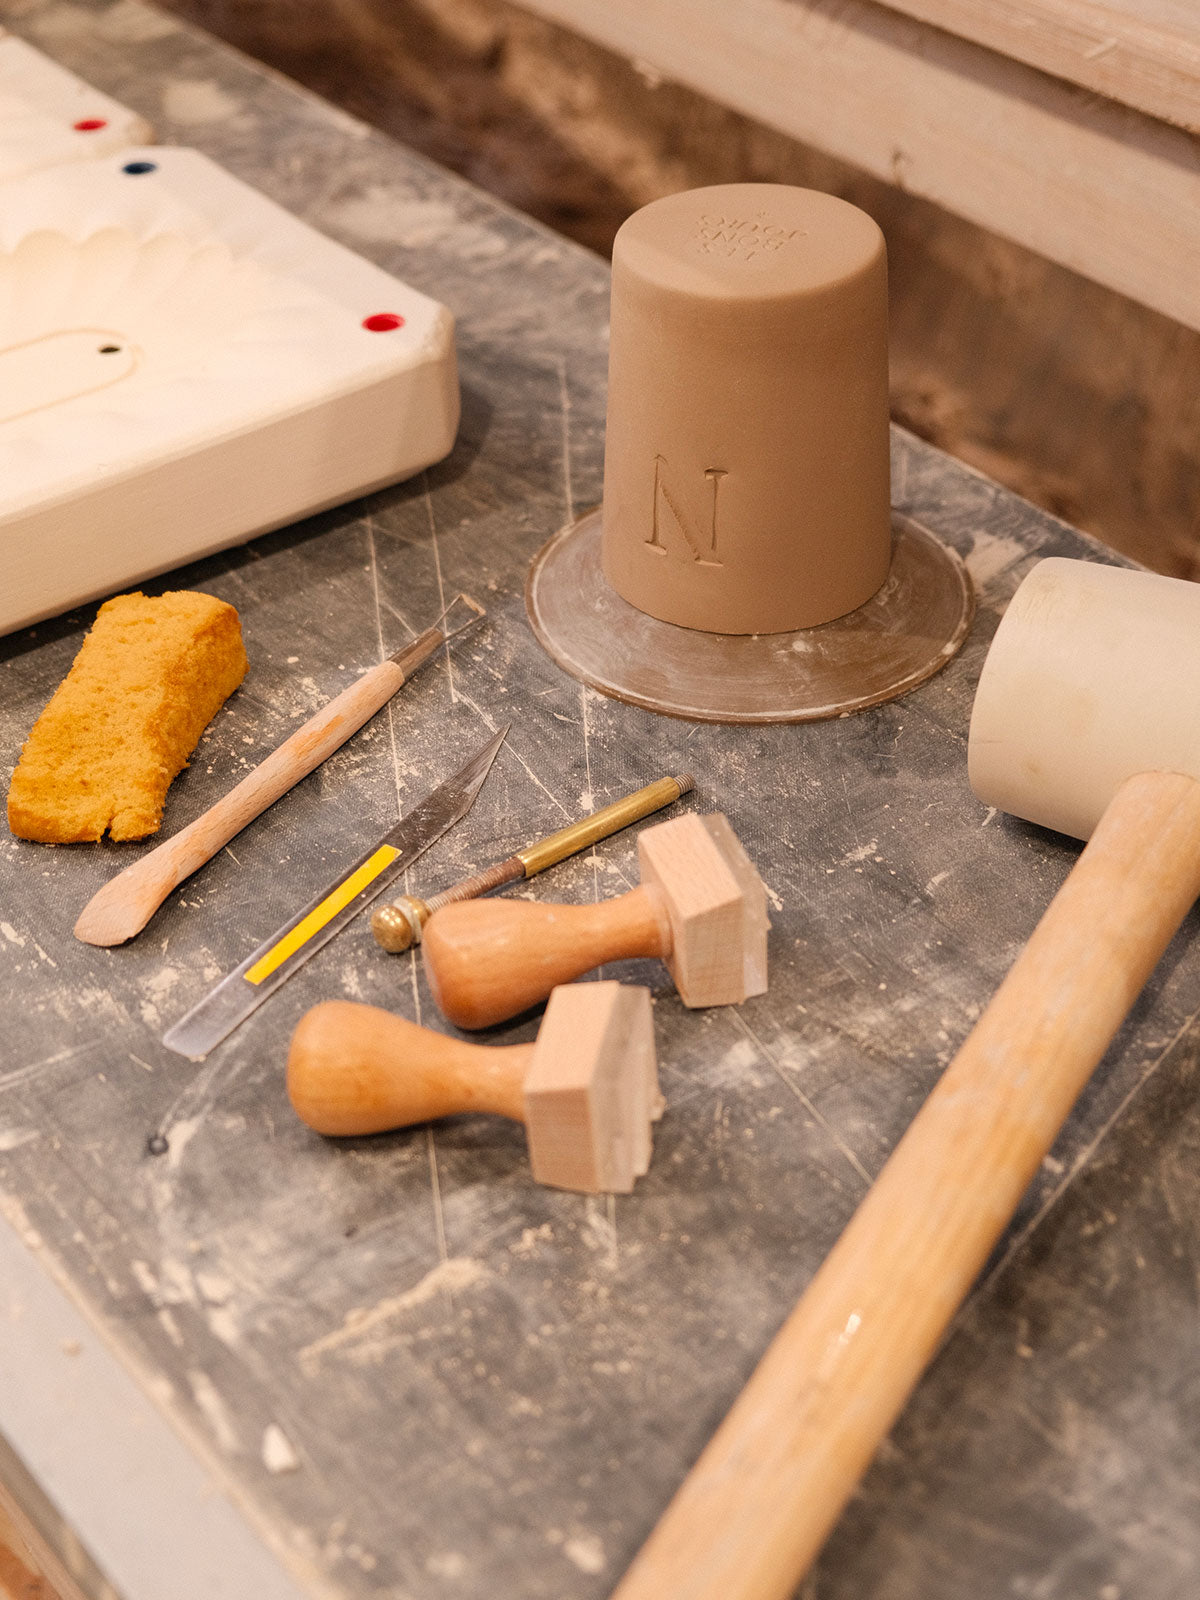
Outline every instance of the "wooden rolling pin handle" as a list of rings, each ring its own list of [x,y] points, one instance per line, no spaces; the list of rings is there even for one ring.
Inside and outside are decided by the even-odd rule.
[[[441,629],[432,628],[418,638],[399,661],[391,658],[371,669],[331,700],[206,812],[105,884],[86,906],[75,925],[75,937],[98,946],[121,943],[137,934],[171,891],[216,854],[235,835],[331,755],[399,690],[410,674],[443,640]]]
[[[336,1000],[319,1005],[305,1014],[293,1035],[287,1066],[287,1092],[300,1118],[321,1134],[348,1136],[376,1133],[466,1111],[489,1112],[524,1121],[523,1085],[533,1053],[533,1045],[490,1048],[467,1044],[418,1026],[379,1008]]]
[[[673,936],[663,896],[648,884],[608,902],[576,906],[504,899],[469,901],[444,907],[433,915],[424,928],[422,946],[426,972],[438,1007],[456,1026],[471,1029],[489,1026],[522,1012],[548,996],[552,989],[610,961],[633,957],[669,957]]]
[[[1200,781],[1170,773],[1144,773],[1128,780],[1117,793],[1078,862],[976,1027],[915,1119],[617,1590],[613,1600],[789,1600],[972,1285],[1080,1092],[1200,890]]]

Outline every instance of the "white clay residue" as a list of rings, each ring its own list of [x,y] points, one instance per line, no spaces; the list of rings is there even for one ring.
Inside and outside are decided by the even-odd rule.
[[[585,1212],[581,1235],[584,1243],[605,1258],[603,1265],[614,1271],[618,1263],[618,1241],[615,1220],[602,1209],[603,1201],[590,1195],[585,1198]]]
[[[839,864],[844,865],[863,862],[878,850],[878,841],[875,837],[870,841],[847,852],[841,859]]]
[[[167,118],[187,126],[211,124],[231,120],[241,109],[239,103],[219,87],[215,81],[179,79],[168,82],[164,88],[162,97],[163,111]]]
[[[564,1555],[581,1571],[590,1575],[597,1575],[604,1569],[606,1562],[603,1545],[599,1537],[593,1534],[584,1534],[567,1540],[562,1547]]]
[[[1006,538],[980,531],[974,534],[971,552],[965,558],[967,567],[976,586],[983,590],[994,579],[1028,554],[1024,545],[1017,538]]]
[[[161,1016],[160,1007],[169,999],[169,995],[181,976],[178,968],[165,966],[141,984],[143,997],[139,1002],[139,1010],[142,1020],[149,1029],[158,1031],[161,1026]]]
[[[38,1130],[15,1128],[0,1131],[0,1152],[7,1152],[18,1148],[37,1139],[40,1135]]]
[[[291,715],[296,716],[300,715],[305,711],[315,710],[325,703],[326,696],[314,679],[310,676],[305,676],[295,681],[295,688],[303,697],[300,706],[293,709]]]
[[[12,943],[18,946],[24,946],[26,940],[6,921],[0,923],[0,932],[8,942]]]
[[[0,1212],[14,1230],[31,1251],[41,1250],[43,1242],[41,1236],[30,1222],[21,1204],[11,1197],[0,1193]]]
[[[435,200],[415,200],[405,193],[374,184],[362,194],[335,204],[329,208],[329,220],[336,226],[362,239],[377,243],[394,243],[410,249],[420,249],[438,245],[450,246],[462,259],[485,259],[503,254],[508,244],[500,234],[481,226],[462,221],[455,207],[448,202]]]
[[[753,1040],[742,1036],[733,1042],[722,1054],[719,1060],[713,1063],[705,1075],[705,1082],[710,1087],[720,1087],[726,1084],[745,1082],[748,1074],[754,1068],[762,1064],[760,1053]]]
[[[553,1232],[550,1223],[544,1223],[537,1227],[524,1227],[520,1240],[509,1245],[510,1253],[520,1257],[527,1257],[536,1253],[540,1242],[553,1240]]]
[[[413,1287],[401,1294],[385,1298],[369,1308],[354,1308],[346,1315],[342,1327],[301,1349],[298,1355],[302,1365],[313,1369],[323,1354],[348,1347],[368,1356],[372,1354],[371,1338],[387,1324],[404,1313],[435,1298],[440,1292],[454,1293],[476,1285],[488,1275],[485,1267],[473,1258],[451,1257],[430,1270]]]
[[[210,1330],[214,1336],[227,1346],[233,1347],[239,1342],[241,1330],[235,1312],[228,1306],[206,1307],[205,1315]]]
[[[195,1283],[189,1270],[184,1264],[172,1258],[163,1259],[158,1274],[145,1262],[136,1258],[130,1262],[130,1270],[142,1290],[156,1307],[176,1305],[197,1305],[197,1297]]]
[[[157,1303],[159,1299],[159,1287],[157,1279],[147,1263],[139,1259],[133,1259],[130,1263],[130,1269],[133,1276],[145,1294],[153,1301]]]
[[[85,16],[88,23],[108,39],[131,44],[147,43],[167,37],[179,30],[175,21],[133,0],[117,0],[117,3],[98,13],[90,9],[83,13],[80,20]]]
[[[458,1552],[446,1552],[433,1555],[426,1560],[425,1567],[432,1576],[454,1580],[463,1577],[468,1569],[468,1564],[464,1556]]]
[[[168,1308],[162,1306],[156,1314],[157,1319],[171,1341],[176,1347],[182,1349],[185,1342],[183,1335],[175,1318]]]
[[[201,1269],[194,1274],[195,1282],[205,1301],[214,1305],[225,1305],[233,1297],[234,1287],[230,1279],[223,1275],[209,1270]]]
[[[198,1370],[190,1370],[187,1375],[195,1403],[205,1418],[220,1448],[227,1453],[236,1453],[239,1448],[239,1440],[227,1408],[208,1375]]]
[[[176,1121],[164,1134],[168,1143],[168,1167],[173,1170],[179,1167],[187,1146],[198,1130],[204,1120],[204,1113],[196,1116]]]
[[[74,1009],[96,1016],[97,1021],[105,1019],[123,1028],[130,1026],[130,1017],[114,996],[111,989],[85,984],[73,989],[65,996],[62,1014],[68,1017]]]
[[[279,1475],[299,1470],[300,1461],[293,1447],[283,1430],[275,1423],[269,1423],[265,1429],[262,1437],[261,1448],[262,1461],[268,1472]]]

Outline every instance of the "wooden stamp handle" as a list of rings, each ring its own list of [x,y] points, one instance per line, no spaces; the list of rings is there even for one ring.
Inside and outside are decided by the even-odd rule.
[[[378,1008],[336,1000],[316,1006],[302,1018],[293,1035],[287,1065],[288,1094],[300,1118],[322,1134],[347,1136],[380,1132],[466,1111],[489,1112],[524,1121],[523,1084],[533,1053],[533,1045],[487,1048],[445,1037]]]
[[[669,957],[672,946],[671,929],[661,894],[648,885],[610,901],[578,906],[500,899],[461,902],[436,911],[424,928],[422,946],[426,971],[437,1005],[456,1026],[473,1029],[489,1026],[518,1014],[547,997],[551,990],[609,961],[638,956]]]
[[[1079,1094],[1200,890],[1200,781],[1170,773],[1144,773],[1128,780],[1116,794],[1089,844],[990,1005],[908,1130],[619,1587],[613,1600],[789,1600],[914,1386]]]

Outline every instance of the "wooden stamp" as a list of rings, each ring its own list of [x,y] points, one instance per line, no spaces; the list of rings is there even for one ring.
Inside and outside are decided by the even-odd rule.
[[[320,1133],[342,1137],[377,1133],[462,1112],[490,1112],[525,1123],[534,1178],[541,1184],[588,1193],[627,1193],[650,1165],[652,1125],[665,1107],[658,1085],[649,990],[609,981],[561,987],[554,990],[535,1044],[484,1048],[434,1033],[378,1008],[342,1001],[323,1003],[305,1014],[293,1036],[287,1066],[289,1098],[301,1119]]]
[[[767,989],[767,918],[764,885],[726,819],[719,814],[703,818],[690,814],[642,831],[638,841],[642,886],[616,899],[589,906],[568,906],[507,900],[477,900],[443,907],[426,924],[422,945],[427,974],[438,1006],[456,1026],[479,1029],[517,1014],[544,998],[555,987],[610,961],[639,956],[664,959],[684,1003],[690,1007],[738,1003]]]

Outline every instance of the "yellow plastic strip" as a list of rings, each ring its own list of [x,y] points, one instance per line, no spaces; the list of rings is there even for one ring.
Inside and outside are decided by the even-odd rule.
[[[398,856],[399,850],[385,844],[340,884],[298,924],[267,952],[244,975],[247,981],[257,985],[269,976],[321,929],[363,889],[378,877]]]

